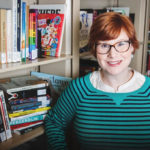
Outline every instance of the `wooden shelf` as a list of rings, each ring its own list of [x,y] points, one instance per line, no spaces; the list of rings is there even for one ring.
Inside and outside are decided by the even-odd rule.
[[[0,73],[4,73],[10,71],[18,70],[21,69],[25,69],[27,68],[39,66],[51,63],[53,63],[66,60],[74,58],[70,55],[61,55],[60,57],[56,57],[48,56],[44,58],[40,58],[33,60],[32,61],[28,60],[25,62],[10,63],[6,64],[0,64]]]
[[[0,144],[0,150],[9,150],[22,144],[31,140],[32,139],[33,139],[43,134],[44,132],[44,127],[42,126],[39,127],[29,132],[22,135],[13,134],[13,137],[10,139],[1,143]]]

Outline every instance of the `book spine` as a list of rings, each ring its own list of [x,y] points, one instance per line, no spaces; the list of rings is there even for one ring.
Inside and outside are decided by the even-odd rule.
[[[34,110],[30,110],[19,112],[13,113],[9,113],[9,118],[11,118],[21,116],[30,114],[42,111],[49,110],[52,108],[50,107],[44,107],[42,108],[38,108]]]
[[[2,142],[6,140],[6,135],[3,121],[2,117],[2,113],[1,108],[0,106],[0,142]]]
[[[14,129],[13,131],[15,134],[15,131],[19,131],[30,128],[31,127],[32,127],[43,124],[43,121],[39,121],[39,122],[29,125],[25,127],[21,127],[18,129]]]
[[[1,42],[0,49],[1,49],[0,54],[0,62],[2,63],[6,63],[7,62],[6,59],[6,10],[4,9],[0,9],[0,36],[1,40],[0,38]]]
[[[9,104],[10,104],[9,101],[13,103],[13,100],[17,100],[22,99],[32,98],[32,96],[37,98],[38,96],[38,101],[41,101],[39,100],[43,98],[44,99],[48,98],[47,97],[46,98],[46,94],[50,94],[50,91],[48,87],[47,86],[47,90],[46,88],[42,89],[41,88],[37,88],[26,90],[19,91],[13,92],[5,91],[5,94],[7,98]],[[44,90],[47,92],[44,94],[38,92],[42,90]],[[45,96],[45,97],[39,97],[41,96]]]
[[[39,121],[29,122],[24,123],[20,124],[14,125],[9,126],[11,127],[11,130],[22,129],[23,128],[27,128],[32,125],[35,125],[39,123],[43,122],[43,120],[37,120]]]
[[[21,58],[22,62],[26,62],[26,2],[22,2],[22,18],[21,33]]]
[[[27,2],[26,9],[26,58],[30,57],[29,56],[29,5]]]
[[[17,0],[17,50],[20,51],[21,51],[21,12],[22,14],[21,9],[22,0]]]
[[[29,13],[29,59],[34,60],[32,59],[36,59],[38,55],[37,56],[38,52],[37,54],[36,41],[36,19],[37,15],[36,11],[32,9],[32,11],[30,8]]]
[[[9,103],[11,105],[15,105],[19,104],[28,103],[39,101],[46,101],[50,100],[50,96],[48,94],[47,96],[43,96],[33,97],[18,99],[10,100]]]
[[[8,112],[13,113],[22,112],[26,111],[33,110],[40,108],[49,107],[51,105],[49,104],[43,104],[45,105],[34,106],[30,107],[26,107],[18,110],[11,110]]]
[[[7,19],[6,23],[7,25],[6,30],[7,28],[7,33],[5,34],[7,34],[6,38],[7,42],[7,61],[8,63],[12,62],[12,49],[11,44],[12,46],[12,40],[10,35],[12,35],[12,29],[11,31],[12,27],[11,29],[12,25],[11,19],[12,13],[12,11],[11,10],[7,10],[7,15],[6,19]]]
[[[32,85],[21,87],[9,89],[8,88],[7,93],[14,92],[22,91],[25,90],[29,90],[33,89],[40,88],[44,87],[48,85],[49,84],[45,82],[45,83],[38,84],[34,85]]]
[[[14,130],[14,134],[15,133],[18,135],[22,135],[35,129],[41,126],[42,123],[32,126],[29,127],[25,129],[19,130]]]
[[[11,118],[10,117],[10,122],[14,122],[15,121],[24,119],[36,116],[45,114],[49,111],[48,110],[44,110],[44,111],[37,112],[30,114],[22,116]]]
[[[0,101],[2,113],[3,115],[2,114],[3,118],[3,121],[5,126],[5,130],[7,139],[11,138],[12,137],[11,130],[10,128],[8,115],[7,110],[6,104],[3,92],[1,90],[0,95]]]
[[[39,115],[25,118],[20,119],[13,121],[10,122],[10,126],[11,126],[24,123],[37,121],[42,120],[44,120],[46,115],[46,114],[42,115]]]
[[[16,62],[21,61],[21,56],[20,52],[17,48],[17,0],[12,0],[12,45],[13,53],[12,58],[13,60],[11,61]]]

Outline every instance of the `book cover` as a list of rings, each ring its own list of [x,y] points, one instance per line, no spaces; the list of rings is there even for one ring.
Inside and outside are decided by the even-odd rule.
[[[38,9],[38,30],[42,31],[41,32],[41,46],[43,52],[44,50],[44,54],[50,56],[56,56],[56,57],[60,56],[61,51],[63,34],[65,21],[65,17],[66,5],[64,4],[51,4],[47,5],[32,5],[31,4],[30,9]]]

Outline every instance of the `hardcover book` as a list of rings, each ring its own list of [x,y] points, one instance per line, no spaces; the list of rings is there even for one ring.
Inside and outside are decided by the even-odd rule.
[[[64,4],[50,4],[48,5],[32,5],[31,4],[30,9],[37,9],[38,11],[38,27],[37,27],[41,32],[41,37],[37,37],[40,38],[41,38],[41,46],[43,52],[44,50],[44,55],[51,56],[56,56],[56,57],[60,56],[61,50],[64,27],[65,21],[65,17],[66,5]]]

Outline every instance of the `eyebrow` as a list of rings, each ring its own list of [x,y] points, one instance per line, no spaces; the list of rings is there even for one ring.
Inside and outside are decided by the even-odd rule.
[[[120,42],[129,41],[129,39],[125,39],[127,40],[123,39],[119,41],[114,43],[115,44],[110,44],[104,41],[105,42],[99,42],[95,45],[101,44],[104,44],[113,45]]]

